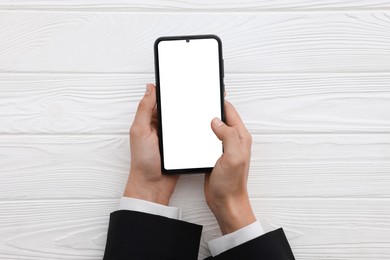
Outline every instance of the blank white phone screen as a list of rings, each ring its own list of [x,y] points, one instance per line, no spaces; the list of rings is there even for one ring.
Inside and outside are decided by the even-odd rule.
[[[221,97],[218,43],[216,39],[192,39],[188,42],[184,40],[174,40],[162,41],[158,43],[158,51],[161,109],[161,120],[163,144],[164,164],[165,169],[169,170],[213,167],[223,151],[221,141],[216,137],[211,128],[211,122],[214,117],[221,118]]]

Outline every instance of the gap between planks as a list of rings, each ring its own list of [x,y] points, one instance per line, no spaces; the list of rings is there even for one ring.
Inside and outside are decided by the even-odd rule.
[[[308,132],[302,131],[289,131],[283,132],[275,132],[269,131],[271,132],[264,131],[262,132],[258,131],[255,133],[251,133],[252,137],[253,136],[287,136],[285,137],[292,136],[314,136],[318,135],[331,136],[352,136],[357,135],[355,136],[364,135],[390,135],[390,130],[386,131],[325,131],[312,131]],[[26,137],[30,136],[37,137],[48,137],[46,136],[55,137],[67,136],[78,137],[86,136],[91,137],[124,137],[129,136],[129,133],[68,133],[60,133],[55,133],[0,133],[0,138],[7,137],[19,136]],[[250,132],[252,132],[253,129],[249,129]]]
[[[390,201],[390,198],[378,197],[312,197],[314,196],[308,197],[301,197],[288,196],[284,197],[276,197],[272,198],[268,197],[260,198],[252,197],[248,198],[252,201],[282,201],[280,200],[287,201],[319,201],[317,200],[326,201],[373,201],[371,200],[380,201]],[[101,198],[103,197],[95,198],[89,198],[79,197],[77,198],[49,198],[41,199],[43,198],[35,199],[0,199],[0,203],[13,202],[41,202],[39,201],[48,202],[52,202],[57,201],[68,202],[72,203],[73,202],[82,203],[91,201],[96,202],[105,202],[120,201],[121,197],[113,197]],[[191,198],[186,197],[181,199],[178,195],[172,200],[177,201],[181,200],[186,201],[193,201],[195,202],[204,201],[204,198],[197,197]]]
[[[337,71],[327,71],[305,72],[302,71],[298,72],[233,72],[225,73],[225,78],[231,76],[246,76],[244,75],[252,76],[256,75],[267,76],[278,76],[282,75],[289,76],[311,76],[322,75],[320,76],[329,75],[356,76],[390,76],[390,70],[388,71],[364,72],[355,71],[355,72],[347,71],[349,72]],[[145,72],[94,72],[60,71],[4,71],[0,70],[0,75],[14,75],[12,74],[21,75],[49,75],[53,76],[58,75],[74,75],[107,76],[111,75],[130,76],[145,76],[145,75],[154,77],[155,73]]]
[[[140,9],[128,7],[109,7],[105,6],[97,7],[66,6],[57,7],[51,6],[22,6],[0,5],[0,11],[30,12],[65,12],[94,13],[125,13],[148,14],[225,14],[261,14],[265,13],[272,14],[285,13],[300,14],[311,13],[309,14],[318,13],[382,13],[390,11],[390,7],[366,8],[368,9],[360,8],[327,8],[321,9],[317,8],[292,10],[294,9],[283,8],[277,9],[278,8],[262,9],[233,9],[196,9],[190,10],[185,8],[172,10],[154,9],[140,8]]]

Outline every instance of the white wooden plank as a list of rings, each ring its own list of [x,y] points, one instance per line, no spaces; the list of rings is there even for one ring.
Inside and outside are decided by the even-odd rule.
[[[217,14],[211,13],[168,13],[80,12],[0,11],[0,38],[2,42],[0,46],[0,71],[81,72],[153,72],[153,42],[158,37],[164,35],[198,34],[211,33],[218,34],[224,42],[225,67],[227,72],[362,72],[389,72],[390,64],[390,21],[388,12],[360,13],[272,13]]]
[[[62,259],[102,259],[109,217],[109,213],[117,209],[119,200],[76,200],[72,201],[60,200],[44,200],[38,201],[29,200],[21,202],[11,201],[1,203],[3,207],[0,216],[0,259]]]
[[[315,132],[362,133],[381,133],[390,131],[390,74],[268,74],[264,75],[246,74],[227,74],[225,80],[228,99],[236,106],[249,129],[255,134],[272,133],[311,133]],[[9,74],[0,74],[0,133],[5,134],[78,134],[82,133],[105,134],[127,134],[139,101],[144,93],[145,83],[154,81],[154,74],[121,75],[103,74],[26,74],[13,73]]]
[[[374,199],[260,199],[251,201],[256,215],[262,222],[267,231],[283,227],[297,259],[329,259],[333,260],[346,259],[374,259],[387,260],[390,256],[389,238],[390,222],[390,201]],[[109,211],[115,210],[118,205],[118,199],[104,200],[81,200],[49,200],[7,201],[0,202],[2,213],[0,217],[0,259],[101,259],[105,242]],[[216,222],[204,201],[198,198],[175,200],[171,204],[181,207],[183,211],[183,220],[204,225],[203,238],[201,242],[200,259],[208,255],[206,241],[219,236],[220,232]]]
[[[105,10],[110,9],[119,10],[148,11],[177,11],[181,12],[186,11],[244,11],[281,11],[298,10],[302,11],[325,10],[366,10],[390,8],[390,3],[386,0],[354,0],[350,1],[330,0],[321,1],[307,0],[302,1],[294,0],[267,0],[263,1],[241,0],[220,0],[216,1],[198,0],[189,0],[185,1],[173,0],[117,0],[113,1],[101,0],[75,0],[71,1],[67,0],[4,0],[0,2],[0,7],[18,9],[24,8],[41,9],[63,8],[70,9],[78,9],[80,8],[90,10]]]
[[[12,74],[1,74],[0,79],[0,116],[2,120],[0,127],[0,133],[46,133],[51,134],[68,133],[127,134],[139,101],[142,97],[147,82],[154,82],[154,75],[84,75],[74,74],[70,75]]]
[[[123,192],[129,170],[129,138],[125,136],[119,137],[104,136],[100,137],[92,136],[44,136],[1,136],[0,152],[1,178],[0,187],[2,198],[19,199],[65,197],[103,198],[120,196]]]
[[[390,198],[390,135],[254,135],[249,183],[249,191],[252,198],[276,198],[297,197],[301,198],[320,197],[360,197],[373,198],[377,197]],[[129,145],[127,136],[36,136],[0,136],[0,200],[40,199],[53,198],[112,198],[121,196],[125,185],[129,169]],[[175,195],[184,198],[199,197],[199,191],[203,189],[203,175],[198,175],[182,176]]]

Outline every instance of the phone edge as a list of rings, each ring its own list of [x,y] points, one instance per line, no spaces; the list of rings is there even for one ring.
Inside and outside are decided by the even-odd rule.
[[[161,112],[161,104],[159,72],[158,45],[161,41],[170,40],[203,39],[207,39],[211,38],[216,40],[218,42],[219,64],[220,90],[221,116],[221,120],[226,123],[224,104],[225,89],[224,78],[224,63],[222,47],[222,41],[220,37],[214,34],[204,34],[200,35],[193,35],[171,36],[162,36],[157,38],[154,43],[154,59],[156,91],[157,114],[158,124],[157,130],[158,132],[158,138],[160,157],[161,170],[163,174],[172,175],[176,174],[195,173],[210,173],[214,167],[198,168],[177,169],[171,170],[165,169],[163,151],[162,130],[161,121],[162,117]],[[222,153],[224,150],[222,145],[222,147]]]

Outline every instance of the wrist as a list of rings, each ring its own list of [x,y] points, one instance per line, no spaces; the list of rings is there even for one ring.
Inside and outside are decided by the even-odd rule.
[[[256,218],[254,214],[250,204],[249,199],[237,201],[230,201],[226,203],[220,207],[215,207],[212,211],[217,220],[222,233],[224,235],[235,232],[236,231],[255,222]]]
[[[124,197],[139,199],[167,206],[169,205],[169,199],[168,199],[146,189],[140,190],[136,188],[130,186],[126,186],[124,193]]]
[[[135,192],[134,190],[126,188],[123,195],[125,197],[143,200],[167,206],[169,205],[169,200],[155,195],[155,194],[143,191],[141,192]]]
[[[158,188],[152,185],[146,183],[133,180],[129,178],[123,194],[124,197],[139,199],[159,204],[166,206],[168,206],[170,198],[160,192]]]

